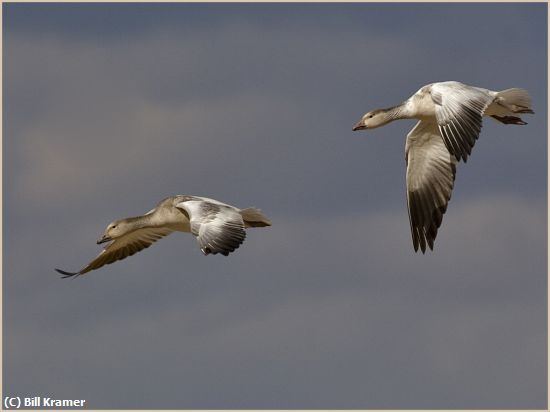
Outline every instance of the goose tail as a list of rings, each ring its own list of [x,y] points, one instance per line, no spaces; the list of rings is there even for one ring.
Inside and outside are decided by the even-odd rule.
[[[245,223],[245,227],[262,227],[271,226],[271,220],[264,215],[259,209],[252,207],[240,210],[240,213]]]
[[[499,104],[507,108],[513,113],[527,113],[534,114],[531,105],[531,97],[525,89],[517,88],[511,88],[498,92],[497,97]]]

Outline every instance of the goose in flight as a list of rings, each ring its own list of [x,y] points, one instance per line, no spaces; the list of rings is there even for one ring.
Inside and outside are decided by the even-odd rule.
[[[271,221],[255,208],[240,209],[209,198],[183,195],[165,198],[153,209],[144,215],[117,220],[109,224],[97,244],[108,243],[97,257],[77,272],[67,272],[63,270],[56,269],[64,278],[82,275],[86,273],[130,256],[148,247],[158,240],[174,231],[191,232],[196,238],[200,248],[204,255],[220,253],[225,256],[237,249],[243,242],[246,236],[245,228],[271,226]]]
[[[530,96],[524,89],[513,88],[498,92],[466,85],[455,81],[427,84],[398,106],[370,111],[353,127],[353,131],[377,128],[398,119],[415,119],[419,120],[407,136],[405,148],[407,199],[407,203],[414,250],[417,252],[419,247],[424,254],[427,246],[433,251],[434,242],[453,189],[457,162],[461,160],[466,162],[479,135],[483,116],[488,116],[504,124],[525,125],[519,114],[532,113]]]

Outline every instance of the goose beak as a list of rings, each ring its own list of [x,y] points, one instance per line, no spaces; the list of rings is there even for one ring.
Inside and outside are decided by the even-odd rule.
[[[108,242],[112,240],[112,238],[106,235],[103,235],[97,242],[98,245],[103,243]]]
[[[362,120],[358,121],[353,127],[352,131],[363,130],[367,129],[368,128],[364,125]]]

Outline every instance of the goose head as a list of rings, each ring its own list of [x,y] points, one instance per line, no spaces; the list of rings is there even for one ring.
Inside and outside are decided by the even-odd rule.
[[[354,131],[361,130],[377,128],[386,124],[393,119],[388,115],[388,110],[380,109],[368,112],[362,116],[361,120],[355,124],[352,130]]]
[[[107,226],[101,238],[97,242],[97,244],[100,244],[114,240],[128,233],[131,229],[129,223],[124,219],[122,220],[118,220],[111,223]]]

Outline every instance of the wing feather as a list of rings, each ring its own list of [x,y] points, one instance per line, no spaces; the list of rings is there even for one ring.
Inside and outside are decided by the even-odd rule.
[[[457,160],[448,150],[439,132],[438,126],[435,122],[419,121],[407,136],[406,151],[407,173],[406,177],[407,185],[407,201],[413,244],[415,251],[419,249],[424,253],[427,247],[433,250],[434,242],[452,193],[456,171]]]
[[[205,255],[221,253],[226,256],[240,246],[243,242],[246,236],[244,221],[236,208],[219,202],[212,202],[208,199],[204,198],[200,200],[183,201],[175,206],[184,209],[190,217],[191,232],[196,238],[199,244],[200,249]]]
[[[68,272],[58,269],[55,270],[65,276],[64,277],[79,276],[108,264],[124,259],[148,247],[158,240],[172,232],[172,230],[167,228],[161,228],[149,227],[136,230],[116,239],[106,246],[97,257],[77,272]]]
[[[494,100],[494,96],[488,91],[474,87],[468,86],[458,82],[443,82],[433,84],[431,88],[431,96],[435,106],[435,113],[440,132],[448,151],[458,159],[466,162],[479,135],[482,125],[482,117],[489,104]]]

